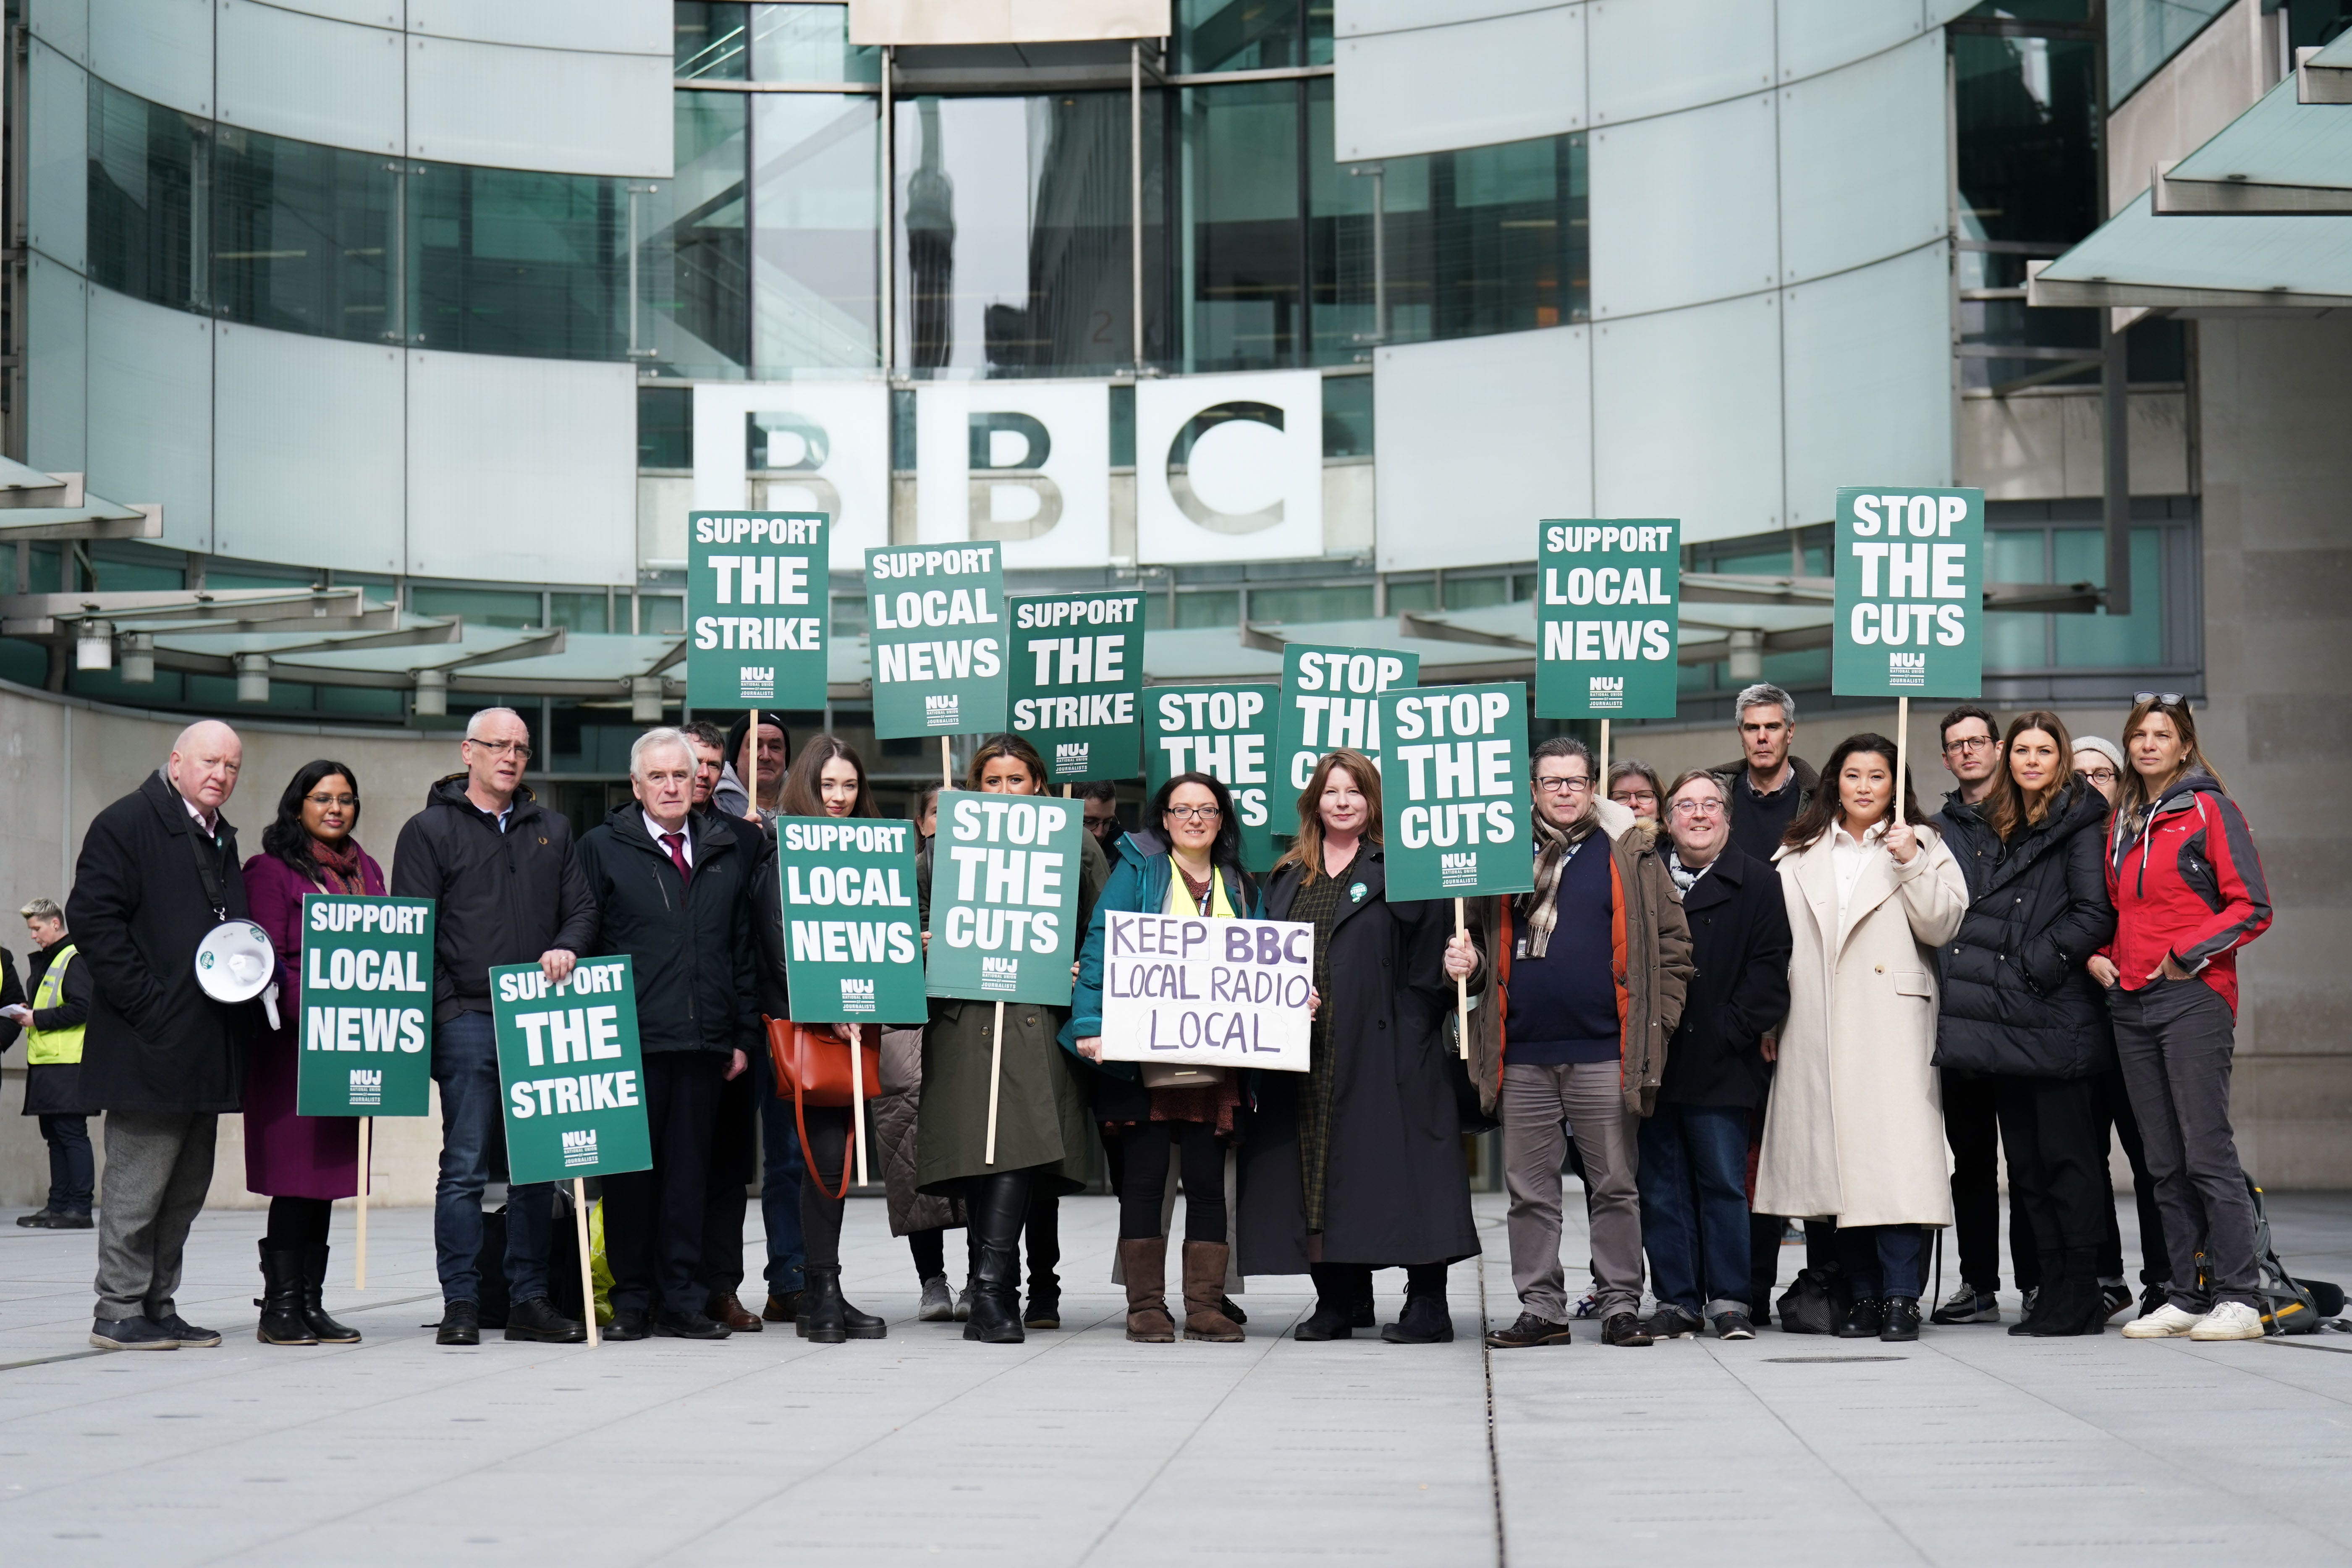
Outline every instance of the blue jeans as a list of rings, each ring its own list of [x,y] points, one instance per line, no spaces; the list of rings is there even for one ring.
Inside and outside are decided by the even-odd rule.
[[[478,1258],[482,1242],[481,1198],[488,1177],[490,1151],[503,1144],[502,1099],[492,1019],[488,1013],[468,1011],[436,1027],[431,1072],[440,1089],[444,1142],[436,1186],[435,1228],[437,1269],[446,1302],[479,1301]],[[552,1184],[510,1185],[506,1208],[506,1272],[511,1301],[520,1302],[548,1296],[548,1258],[551,1237]]]
[[[1750,1224],[1745,1191],[1745,1170],[1750,1112],[1744,1108],[1661,1103],[1639,1129],[1638,1182],[1643,1231],[1656,1299],[1696,1315],[1749,1310]]]
[[[87,1117],[80,1115],[42,1115],[36,1118],[49,1155],[50,1183],[47,1209],[55,1214],[87,1215],[91,1212],[95,1180],[93,1151],[87,1130]]]
[[[1915,1225],[1885,1225],[1872,1226],[1840,1226],[1836,1234],[1840,1260],[1856,1299],[1917,1299],[1922,1292],[1925,1227]]]
[[[803,1289],[805,1249],[800,1207],[800,1186],[804,1173],[792,1100],[777,1098],[772,1061],[766,1049],[754,1052],[754,1070],[759,1074],[761,1133],[761,1201],[768,1258],[763,1273],[772,1294],[780,1295]]]

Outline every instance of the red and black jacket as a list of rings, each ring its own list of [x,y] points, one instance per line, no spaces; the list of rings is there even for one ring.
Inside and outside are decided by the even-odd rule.
[[[2237,1003],[2236,950],[2265,931],[2273,917],[2267,884],[2243,815],[2209,773],[2192,770],[2164,790],[2137,827],[2119,812],[2109,829],[2105,874],[2118,924],[2109,952],[2125,991],[2144,987],[2168,955],[2208,983],[2235,1011]]]

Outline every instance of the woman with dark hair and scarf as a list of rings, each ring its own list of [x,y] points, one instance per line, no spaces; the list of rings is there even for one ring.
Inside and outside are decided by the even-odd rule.
[[[343,763],[320,759],[299,770],[280,797],[275,818],[262,833],[262,851],[247,861],[244,873],[251,918],[268,932],[277,955],[279,1027],[257,1036],[251,1051],[243,1101],[247,1190],[270,1197],[268,1232],[258,1245],[266,1290],[256,1338],[267,1344],[357,1343],[362,1335],[328,1316],[321,1304],[331,1202],[359,1192],[357,1120],[350,1117],[306,1117],[297,1113],[303,897],[310,893],[383,896],[387,886],[383,872],[353,837],[361,809],[356,774]]]

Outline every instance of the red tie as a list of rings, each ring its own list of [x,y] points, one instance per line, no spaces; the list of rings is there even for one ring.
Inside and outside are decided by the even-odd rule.
[[[682,833],[664,833],[661,837],[672,861],[679,873],[682,887],[689,885],[692,872],[684,851],[685,837]]]

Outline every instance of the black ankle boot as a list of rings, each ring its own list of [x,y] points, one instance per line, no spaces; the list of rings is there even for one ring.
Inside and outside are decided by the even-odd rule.
[[[1030,1174],[1026,1170],[980,1177],[968,1209],[969,1230],[978,1247],[969,1318],[962,1331],[965,1340],[988,1343],[1021,1343],[1025,1338],[1019,1309],[1017,1241],[1029,1202]]]
[[[257,1339],[265,1345],[313,1346],[320,1342],[302,1314],[302,1258],[299,1250],[273,1250],[267,1237],[258,1242],[260,1269],[265,1278],[265,1295],[256,1303],[263,1309],[257,1329]]]
[[[2055,1249],[2037,1247],[2036,1254],[2039,1266],[2040,1288],[2034,1291],[2030,1308],[2008,1331],[2011,1337],[2042,1337],[2046,1333],[2052,1308],[2058,1305],[2064,1293],[2060,1288],[2063,1274],[2063,1252]]]
[[[810,1265],[805,1267],[806,1304],[794,1323],[797,1336],[820,1343],[840,1343],[851,1339],[870,1340],[887,1337],[887,1321],[848,1305],[842,1292],[839,1267]]]
[[[322,1293],[331,1249],[325,1244],[313,1244],[301,1249],[301,1314],[309,1329],[320,1343],[356,1343],[362,1342],[362,1332],[334,1321],[322,1307]]]
[[[2102,1334],[2107,1318],[2105,1297],[2096,1277],[2096,1249],[2089,1247],[2068,1248],[2057,1257],[2054,1274],[2046,1262],[2042,1288],[2037,1301],[2037,1312],[2022,1327],[2031,1337],[2066,1337]]]

